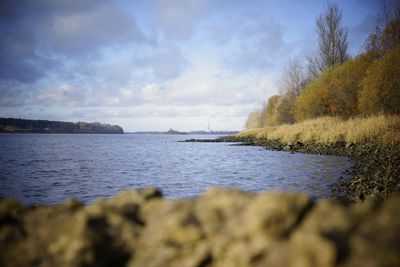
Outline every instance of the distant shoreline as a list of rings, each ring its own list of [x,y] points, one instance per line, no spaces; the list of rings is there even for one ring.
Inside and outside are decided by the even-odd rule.
[[[237,131],[209,131],[211,132],[203,131],[196,131],[182,132],[172,133],[160,131],[137,131],[133,132],[125,132],[125,134],[146,134],[165,135],[232,135],[240,132]]]
[[[38,120],[34,120],[14,118],[0,118],[0,133],[42,133],[47,134],[51,133],[70,134],[124,134],[123,128],[118,125],[112,125],[103,123],[95,122],[91,123],[85,122],[68,122],[60,121]]]
[[[69,132],[21,132],[15,131],[13,132],[0,132],[0,135],[15,135],[19,134],[24,135],[28,134],[47,135],[55,134],[58,135],[66,134],[77,135],[86,135],[84,134],[91,135],[103,135],[101,134],[108,135],[108,134],[115,135],[123,135],[127,133],[106,133],[88,132],[77,132],[73,133]]]

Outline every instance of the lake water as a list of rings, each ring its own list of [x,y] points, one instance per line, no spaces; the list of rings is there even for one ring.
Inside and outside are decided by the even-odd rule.
[[[200,136],[182,135],[148,135],[140,134],[106,135],[40,134],[1,134],[0,139],[0,197],[13,197],[25,204],[39,203],[44,204],[58,203],[72,197],[87,203],[101,197],[108,197],[114,195],[120,190],[147,187],[158,187],[167,198],[184,198],[198,195],[210,187],[232,187],[250,191],[277,190],[306,192],[317,198],[331,196],[331,185],[335,184],[340,176],[346,177],[345,170],[353,164],[347,158],[341,157],[270,151],[259,147],[237,146],[227,143],[186,143],[177,141],[193,138],[216,138],[211,135]]]

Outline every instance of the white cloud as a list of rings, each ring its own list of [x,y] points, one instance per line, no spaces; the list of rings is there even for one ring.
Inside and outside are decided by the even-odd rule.
[[[121,96],[125,99],[130,99],[134,97],[135,95],[134,90],[126,88],[124,88],[120,90],[120,92]]]
[[[161,43],[159,47],[155,48],[154,49],[151,54],[146,55],[138,57],[133,57],[132,64],[137,67],[150,69],[151,76],[153,80],[162,81],[173,79],[179,77],[187,66],[189,65],[188,61],[177,46],[163,43]]]
[[[60,104],[70,106],[74,106],[80,104],[79,101],[80,99],[84,99],[84,92],[79,90],[71,85],[69,84],[64,84],[55,89],[42,91],[36,98],[39,103],[43,104],[58,105]]]
[[[233,39],[231,47],[224,52],[225,66],[238,73],[253,71],[263,71],[275,69],[280,63],[280,59],[284,52],[288,53],[287,46],[283,39],[282,28],[279,23],[272,19],[264,19],[262,20],[256,16],[253,16],[248,19],[247,23],[237,25]]]
[[[141,93],[143,100],[148,101],[153,101],[159,99],[160,99],[159,90],[160,92],[159,86],[156,84],[149,84],[151,85],[147,85],[142,88]]]

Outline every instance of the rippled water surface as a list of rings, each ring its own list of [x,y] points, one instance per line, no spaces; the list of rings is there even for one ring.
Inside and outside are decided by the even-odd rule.
[[[228,143],[185,143],[176,141],[194,138],[215,138],[215,136],[165,135],[150,135],[136,134],[114,135],[25,134],[2,134],[0,138],[0,197],[14,197],[26,204],[37,203],[57,203],[72,197],[84,202],[90,202],[99,197],[109,197],[124,189],[147,187],[159,187],[167,197],[176,198],[190,197],[200,194],[209,187],[233,187],[251,191],[271,190],[300,191],[307,192],[316,198],[330,196],[330,186],[336,182],[340,176],[346,177],[344,170],[352,165],[348,158],[272,151],[257,147],[233,146]]]

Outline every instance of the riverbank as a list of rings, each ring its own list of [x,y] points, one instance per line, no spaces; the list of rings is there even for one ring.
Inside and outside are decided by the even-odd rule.
[[[354,160],[355,166],[348,170],[352,176],[352,178],[341,182],[332,189],[339,198],[343,198],[350,201],[361,201],[367,198],[386,198],[391,194],[395,192],[400,192],[400,144],[386,144],[377,142],[351,143],[342,142],[328,143],[309,142],[304,144],[302,141],[288,142],[282,142],[278,140],[271,140],[247,136],[230,136],[228,137],[222,137],[217,140],[219,142],[237,142],[241,145],[259,146],[273,150],[304,153],[344,156],[348,157]]]
[[[367,197],[387,198],[387,196],[395,192],[400,192],[400,115],[394,115],[388,116],[380,115],[370,117],[354,118],[347,120],[331,117],[323,117],[289,125],[284,125],[244,131],[232,137],[221,139],[223,141],[234,141],[249,145],[263,146],[269,149],[293,151],[304,153],[308,153],[347,156],[355,161],[355,167],[350,170],[352,178],[341,183],[333,189],[337,192],[338,196],[353,201],[363,200]]]
[[[354,160],[355,166],[348,170],[353,178],[341,182],[332,189],[338,198],[342,198],[349,201],[361,201],[367,198],[386,198],[394,192],[400,192],[400,116],[374,116],[366,118],[356,118],[344,121],[337,118],[327,117],[310,120],[290,125],[285,125],[246,130],[236,135],[220,137],[214,140],[187,140],[191,142],[195,141],[210,142],[236,142],[240,145],[259,146],[272,150],[317,154],[344,156]]]
[[[370,200],[349,205],[327,199],[316,202],[304,194],[271,192],[252,194],[234,190],[212,189],[195,199],[175,200],[163,199],[160,192],[154,189],[144,189],[133,191],[126,191],[108,200],[99,200],[88,207],[72,200],[59,205],[25,207],[12,200],[0,200],[0,266],[184,266],[188,267],[225,266],[318,266],[322,267],[339,266],[398,266],[400,262],[399,248],[400,232],[400,196],[393,196],[384,201]]]

